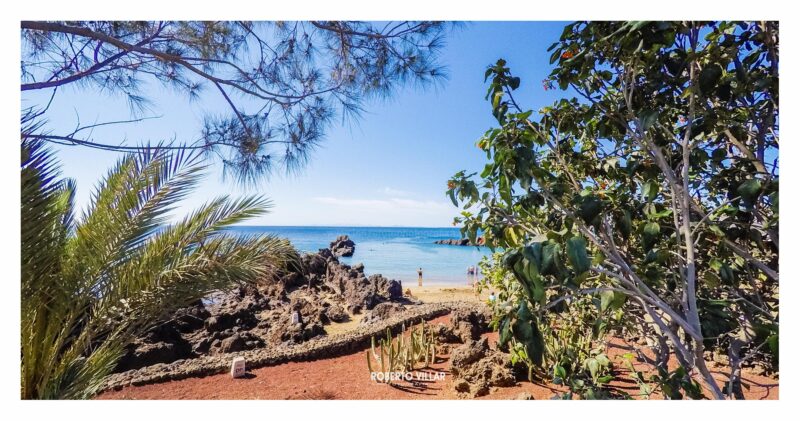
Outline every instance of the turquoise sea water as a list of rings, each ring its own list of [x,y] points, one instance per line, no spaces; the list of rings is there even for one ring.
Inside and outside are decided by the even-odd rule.
[[[347,235],[356,243],[354,256],[340,258],[340,262],[352,265],[360,262],[364,264],[366,274],[381,274],[389,278],[400,280],[407,284],[417,282],[417,268],[422,267],[424,284],[469,284],[470,280],[467,275],[467,267],[471,265],[476,266],[484,255],[489,255],[490,251],[484,247],[441,245],[433,244],[436,240],[460,238],[459,228],[361,227],[329,227],[245,226],[232,229],[243,234],[270,233],[287,238],[302,252],[314,252],[326,247],[339,235]]]

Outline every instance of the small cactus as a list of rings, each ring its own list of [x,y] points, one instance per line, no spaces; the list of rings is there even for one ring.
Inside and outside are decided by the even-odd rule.
[[[417,327],[412,327],[406,336],[406,327],[404,322],[401,326],[401,332],[396,338],[392,336],[391,330],[387,328],[386,337],[379,340],[376,350],[376,337],[371,337],[371,350],[366,352],[369,372],[372,372],[372,358],[379,362],[382,373],[403,373],[415,370],[418,363],[423,362],[425,368],[436,362],[436,339],[432,329],[426,329],[425,323],[423,319]],[[385,377],[384,382],[391,383],[391,374]]]

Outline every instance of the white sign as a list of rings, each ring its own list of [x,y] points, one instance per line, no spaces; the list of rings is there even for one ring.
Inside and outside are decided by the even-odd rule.
[[[234,357],[231,368],[231,376],[234,378],[243,377],[246,372],[245,365],[245,361],[244,357]]]

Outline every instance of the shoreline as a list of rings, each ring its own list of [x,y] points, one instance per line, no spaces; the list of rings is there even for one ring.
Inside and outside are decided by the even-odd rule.
[[[418,299],[424,303],[431,303],[451,301],[463,301],[471,303],[486,303],[489,295],[489,289],[484,289],[480,294],[476,294],[475,290],[472,286],[462,285],[438,284],[431,283],[427,284],[423,283],[422,287],[416,284],[409,286],[403,286],[404,295],[409,290],[412,297]]]
[[[448,278],[423,278],[422,286],[453,287],[471,287],[475,281],[481,281],[482,277],[471,279],[467,279],[466,276],[462,279]],[[414,278],[403,279],[398,277],[392,276],[382,272],[376,273],[365,272],[365,276],[381,275],[388,279],[396,280],[402,283],[404,288],[418,285],[418,279]]]

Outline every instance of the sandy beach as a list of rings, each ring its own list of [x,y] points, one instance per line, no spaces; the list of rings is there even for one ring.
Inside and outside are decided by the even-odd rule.
[[[425,303],[436,303],[443,302],[462,301],[474,303],[483,303],[487,301],[489,295],[489,291],[485,289],[478,295],[473,287],[438,283],[421,286],[415,285],[408,287],[404,287],[404,295],[407,296],[409,291],[411,293],[410,297],[421,301]],[[350,315],[350,320],[340,323],[335,323],[325,326],[325,330],[328,335],[332,335],[344,333],[353,330],[359,326],[364,316],[363,312],[362,314],[358,314]]]
[[[488,298],[490,291],[484,288],[481,294],[476,294],[475,290],[472,286],[435,283],[429,284],[424,284],[420,286],[416,284],[408,286],[404,285],[404,293],[410,291],[412,296],[424,302],[462,301],[473,302],[485,302]]]

